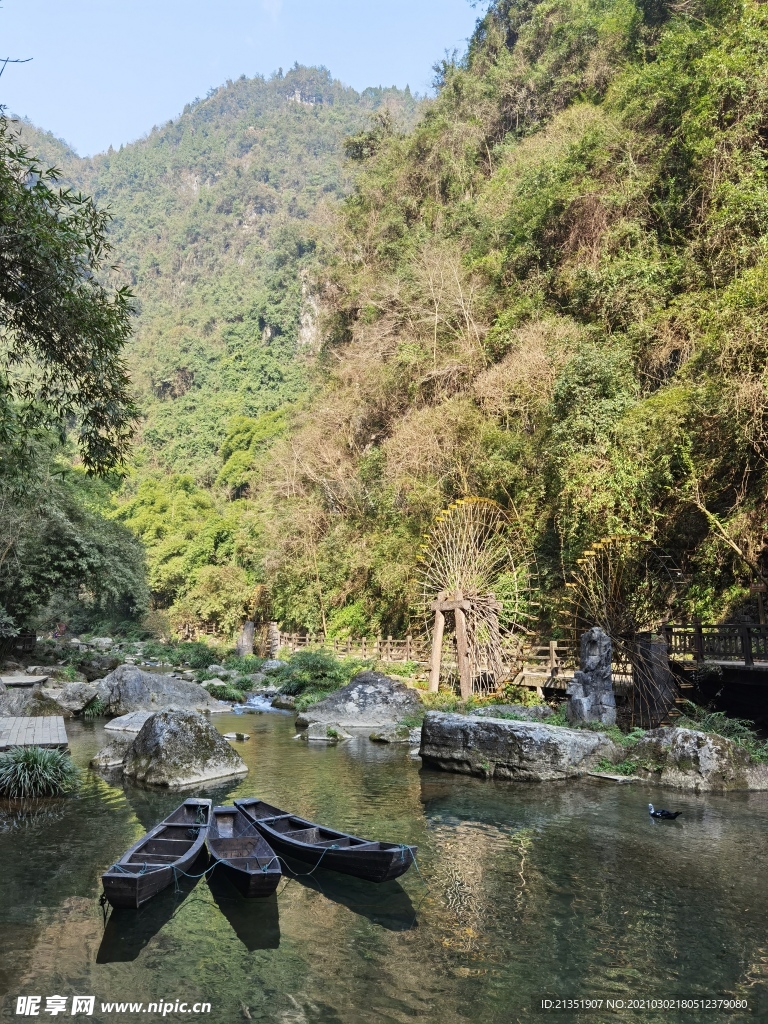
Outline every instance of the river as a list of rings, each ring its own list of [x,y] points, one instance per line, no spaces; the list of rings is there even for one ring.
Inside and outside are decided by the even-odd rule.
[[[44,1020],[46,997],[65,996],[82,995],[95,997],[94,1012],[74,1019],[106,1022],[161,1019],[161,1015],[101,1009],[104,1002],[172,1003],[165,1020],[225,1024],[249,1020],[287,1024],[380,1024],[421,1021],[439,1024],[506,1024],[519,1021],[768,1021],[768,793],[698,796],[592,781],[547,785],[494,782],[423,770],[404,747],[376,745],[362,738],[330,748],[297,742],[291,715],[215,716],[221,732],[247,730],[251,738],[236,745],[251,769],[245,778],[196,791],[219,802],[253,794],[307,817],[366,836],[419,845],[418,864],[397,883],[374,886],[327,872],[281,883],[276,899],[246,902],[205,879],[159,896],[140,911],[115,913],[105,925],[99,902],[101,873],[138,837],[180,802],[179,794],[141,790],[88,772],[79,794],[19,811],[0,803],[0,919],[2,1018],[15,1018],[18,995],[38,995]],[[67,724],[74,759],[84,767],[106,740],[102,722]],[[629,1000],[748,1000],[749,1011],[629,1008]],[[599,1009],[541,1012],[541,999],[603,999]],[[676,822],[654,822],[647,814],[647,801],[684,812]],[[210,1014],[176,1013],[176,1002],[211,1002]]]

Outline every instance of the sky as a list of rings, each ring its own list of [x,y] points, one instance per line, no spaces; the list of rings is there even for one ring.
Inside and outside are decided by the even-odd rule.
[[[430,92],[433,66],[448,51],[463,51],[481,9],[464,0],[165,0],[0,0],[0,60],[32,58],[28,63],[7,64],[0,78],[0,104],[69,143],[83,157],[132,141],[180,113],[184,105],[230,79],[289,68],[295,63],[325,65],[337,79],[360,90],[368,86],[407,86],[422,94]]]

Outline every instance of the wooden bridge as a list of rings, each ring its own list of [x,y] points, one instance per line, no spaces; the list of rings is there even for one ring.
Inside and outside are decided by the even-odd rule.
[[[695,623],[691,625],[667,625],[662,629],[666,641],[670,660],[681,664],[685,667],[698,668],[706,664],[757,669],[768,673],[768,625],[747,623],[714,625]]]

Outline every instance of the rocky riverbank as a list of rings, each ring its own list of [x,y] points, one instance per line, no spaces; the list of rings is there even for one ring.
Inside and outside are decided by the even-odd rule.
[[[424,718],[419,753],[425,766],[490,778],[529,782],[560,781],[598,772],[607,775],[618,769],[622,777],[695,792],[737,790],[768,790],[768,764],[754,762],[748,751],[726,738],[689,729],[667,727],[653,730],[631,744],[619,743],[605,733],[588,729],[575,729],[534,722],[430,712]]]

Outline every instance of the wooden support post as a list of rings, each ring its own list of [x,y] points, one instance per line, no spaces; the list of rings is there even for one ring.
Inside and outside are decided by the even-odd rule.
[[[472,688],[471,668],[468,647],[465,612],[461,607],[454,610],[456,628],[457,656],[459,672],[461,697],[465,699],[471,696]]]
[[[435,621],[433,635],[429,680],[429,692],[438,692],[440,675],[443,637],[444,632],[445,618],[444,613],[438,609],[435,612]]]
[[[557,645],[557,641],[549,641],[549,662],[550,674],[553,678],[557,673],[558,666]]]
[[[702,663],[704,660],[704,651],[703,632],[701,622],[697,620],[694,620],[694,649],[695,659],[698,663]]]
[[[752,666],[754,662],[750,628],[747,624],[741,627],[741,633],[743,653],[745,666]]]

